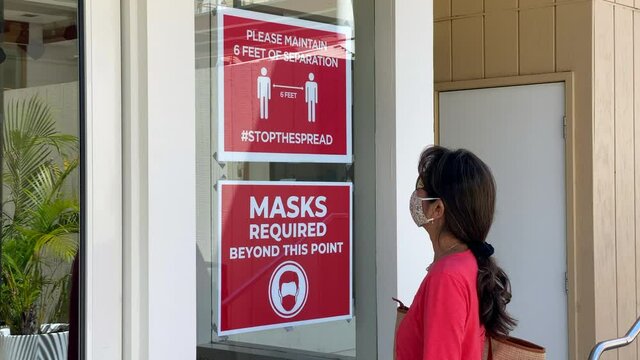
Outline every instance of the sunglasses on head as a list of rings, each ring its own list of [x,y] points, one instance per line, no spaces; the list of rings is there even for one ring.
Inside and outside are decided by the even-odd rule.
[[[416,183],[415,189],[418,190],[424,190],[424,184],[420,176],[418,176]],[[439,199],[441,198],[435,197],[420,197],[416,196],[418,199],[428,201],[434,201]]]

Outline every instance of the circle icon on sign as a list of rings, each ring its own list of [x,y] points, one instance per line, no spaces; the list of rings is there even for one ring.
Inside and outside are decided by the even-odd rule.
[[[301,265],[293,261],[286,261],[278,266],[273,273],[269,285],[269,298],[271,307],[277,315],[283,318],[291,318],[299,314],[306,304],[309,289],[307,276]]]

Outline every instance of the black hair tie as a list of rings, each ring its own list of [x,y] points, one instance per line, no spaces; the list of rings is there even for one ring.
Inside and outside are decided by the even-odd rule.
[[[476,257],[483,258],[487,258],[491,257],[494,253],[494,249],[492,245],[486,242],[473,242],[468,245],[468,246],[472,252]]]

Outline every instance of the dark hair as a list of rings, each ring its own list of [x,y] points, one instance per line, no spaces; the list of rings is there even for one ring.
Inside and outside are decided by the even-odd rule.
[[[506,273],[499,267],[491,256],[492,251],[487,251],[486,239],[493,221],[495,205],[496,187],[494,179],[488,166],[470,151],[462,149],[453,151],[439,146],[433,146],[423,151],[419,160],[418,172],[428,196],[440,198],[445,205],[444,232],[448,232],[469,247],[476,257],[478,265],[477,287],[478,291],[480,320],[489,335],[498,338],[507,336],[516,324],[516,320],[507,313],[506,306],[511,300],[510,282]]]

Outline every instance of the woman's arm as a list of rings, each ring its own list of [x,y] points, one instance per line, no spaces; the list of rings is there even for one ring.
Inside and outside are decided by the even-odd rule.
[[[462,356],[462,343],[469,310],[467,295],[464,287],[461,282],[451,275],[444,273],[433,273],[426,281],[424,304],[424,339],[423,360],[460,360]]]

